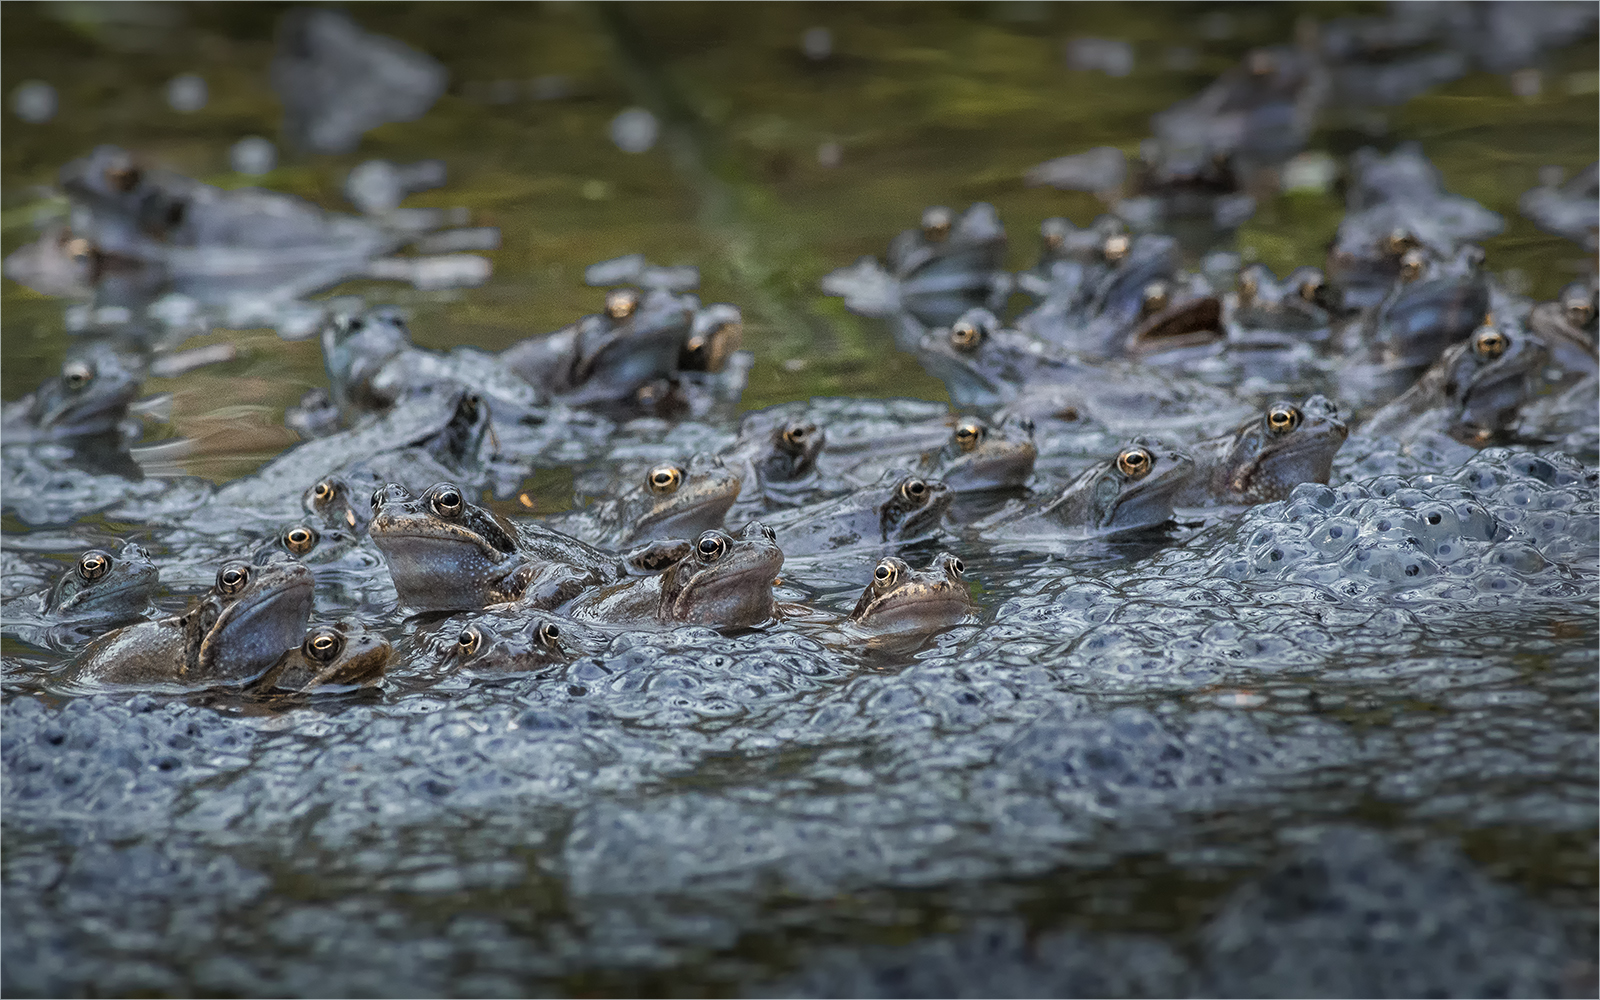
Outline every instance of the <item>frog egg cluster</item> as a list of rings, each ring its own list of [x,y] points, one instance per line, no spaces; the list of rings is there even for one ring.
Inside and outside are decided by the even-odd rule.
[[[1451,475],[1387,476],[1331,487],[1303,483],[1286,501],[1253,509],[1238,523],[1235,543],[1222,547],[1212,561],[1214,572],[1230,579],[1316,584],[1345,599],[1382,594],[1398,602],[1447,601],[1486,604],[1581,598],[1595,594],[1598,545],[1597,472],[1566,458],[1493,449],[1480,453]]]

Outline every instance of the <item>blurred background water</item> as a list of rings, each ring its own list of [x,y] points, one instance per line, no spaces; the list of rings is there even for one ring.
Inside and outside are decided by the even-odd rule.
[[[298,155],[278,141],[277,167],[258,177],[232,171],[229,150],[247,135],[279,139],[281,107],[267,84],[274,24],[288,5],[53,2],[7,6],[0,80],[13,103],[23,81],[48,82],[58,96],[54,117],[36,124],[8,114],[0,157],[0,249],[8,253],[34,237],[40,219],[64,206],[49,193],[61,164],[105,142],[221,187],[261,184],[346,212],[344,176],[366,159],[445,161],[449,182],[404,204],[470,207],[474,223],[502,228],[491,280],[475,289],[428,292],[352,281],[319,297],[357,293],[412,309],[415,338],[426,346],[472,344],[495,349],[597,310],[601,293],[582,284],[584,266],[635,251],[658,263],[699,265],[705,300],[739,304],[756,362],[743,406],[753,408],[818,394],[946,398],[944,388],[872,323],[818,292],[819,277],[883,246],[930,204],[994,203],[1011,236],[1011,266],[1033,263],[1040,219],[1062,214],[1083,225],[1105,209],[1092,195],[1025,186],[1023,172],[1043,160],[1108,145],[1134,155],[1154,113],[1194,93],[1256,45],[1291,40],[1299,23],[1382,8],[1374,4],[1058,4],[1015,2],[977,5],[683,4],[591,7],[579,4],[361,4],[361,24],[432,54],[449,69],[449,90],[421,120],[378,127],[348,155]],[[1508,229],[1486,243],[1489,266],[1532,294],[1550,295],[1583,268],[1581,250],[1534,228],[1514,207],[1545,165],[1575,171],[1595,159],[1596,47],[1592,39],[1543,58],[1535,94],[1505,75],[1474,73],[1398,107],[1326,114],[1309,147],[1337,155],[1417,139],[1453,189],[1505,215]],[[293,441],[282,411],[325,378],[316,341],[284,342],[265,329],[214,333],[241,346],[240,359],[148,387],[174,393],[174,424],[197,444],[188,471],[221,481],[246,472]],[[1237,234],[1237,251],[1281,272],[1321,260],[1343,210],[1338,190],[1286,193],[1266,202]],[[66,343],[61,302],[4,281],[2,396],[14,400],[58,368]],[[612,134],[620,113],[644,107],[666,126],[647,150],[625,153]],[[204,80],[203,107],[177,111],[168,86],[186,73]],[[1111,40],[1107,59],[1068,56],[1084,40]]]

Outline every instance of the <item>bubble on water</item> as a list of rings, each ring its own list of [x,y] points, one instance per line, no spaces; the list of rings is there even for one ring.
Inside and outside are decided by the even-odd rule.
[[[174,110],[181,113],[192,113],[203,109],[208,101],[208,90],[206,82],[201,76],[191,73],[185,73],[175,77],[166,85],[166,99],[169,106]]]
[[[660,127],[657,118],[647,109],[632,107],[621,112],[610,122],[609,135],[613,142],[624,152],[636,154],[645,152],[653,148],[659,136]]]
[[[238,141],[230,150],[230,166],[238,173],[253,176],[263,175],[273,170],[277,162],[277,149],[271,141],[259,136],[248,136]]]
[[[58,108],[58,97],[55,88],[46,82],[31,79],[20,84],[13,90],[11,97],[11,106],[14,113],[25,122],[40,124],[50,121],[56,115]]]
[[[807,58],[817,62],[828,59],[833,54],[833,40],[831,32],[827,27],[815,26],[804,31],[801,38],[801,50]]]

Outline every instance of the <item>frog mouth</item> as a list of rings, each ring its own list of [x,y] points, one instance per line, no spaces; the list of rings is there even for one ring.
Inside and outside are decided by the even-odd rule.
[[[497,548],[481,536],[465,529],[423,518],[411,518],[380,512],[369,524],[369,533],[380,549],[388,556],[397,542],[404,540],[408,548],[424,550],[441,554],[459,551],[466,547],[472,547],[488,560],[497,562],[509,555],[509,551]]]

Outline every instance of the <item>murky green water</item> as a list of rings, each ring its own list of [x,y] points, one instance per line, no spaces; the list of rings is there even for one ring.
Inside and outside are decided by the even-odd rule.
[[[359,293],[414,309],[416,338],[428,345],[474,344],[495,349],[596,309],[600,295],[580,282],[584,265],[639,250],[656,262],[698,264],[705,298],[740,304],[757,361],[744,405],[753,408],[816,394],[905,395],[944,400],[943,388],[880,332],[816,291],[823,273],[882,247],[927,204],[992,201],[1011,233],[1013,266],[1031,264],[1039,220],[1057,214],[1085,223],[1102,209],[1090,195],[1025,188],[1021,173],[1042,160],[1106,144],[1134,152],[1151,115],[1202,86],[1252,45],[1289,38],[1297,17],[1328,17],[1361,5],[1226,5],[1231,36],[1202,39],[1206,5],[999,4],[983,6],[644,5],[614,10],[556,3],[535,5],[362,5],[363,23],[430,51],[450,68],[452,89],[423,120],[373,130],[355,155],[286,158],[260,182],[341,210],[343,174],[365,158],[446,160],[451,182],[407,205],[464,205],[504,233],[491,282],[473,290],[427,293],[376,283],[346,284],[325,294]],[[2,85],[43,78],[61,91],[61,112],[44,126],[7,119],[0,165],[1,248],[9,252],[33,236],[34,204],[63,162],[105,141],[217,184],[246,183],[227,169],[227,148],[244,134],[276,135],[280,110],[264,84],[278,5],[85,5],[6,6]],[[1487,247],[1492,268],[1521,271],[1533,292],[1554,292],[1581,264],[1581,253],[1517,216],[1514,202],[1547,163],[1575,170],[1594,158],[1595,45],[1560,53],[1540,98],[1514,98],[1502,77],[1476,74],[1393,111],[1331,118],[1312,146],[1340,154],[1366,143],[1420,139],[1453,188],[1506,215],[1509,227]],[[265,331],[226,331],[244,350],[239,361],[149,388],[176,393],[176,426],[200,445],[190,471],[230,479],[292,442],[281,411],[325,378],[315,342],[285,343]],[[1238,235],[1238,248],[1280,270],[1319,260],[1342,212],[1336,193],[1269,201]],[[25,394],[59,363],[65,344],[60,304],[5,281],[3,397]],[[1075,34],[1127,39],[1135,45],[1135,69],[1126,79],[1064,69],[1062,42]],[[606,135],[617,111],[640,103],[669,118],[669,134],[647,154],[623,154]],[[206,77],[211,100],[200,113],[178,114],[163,101],[164,82],[185,70]],[[800,53],[801,32],[819,23],[832,29],[834,58],[815,64]],[[529,83],[547,74],[567,77],[572,97],[534,101]],[[1195,49],[1192,69],[1163,68],[1176,46]],[[491,104],[495,84],[516,80],[521,98]],[[820,165],[818,148],[839,143],[839,165]],[[213,405],[225,384],[229,406]]]

